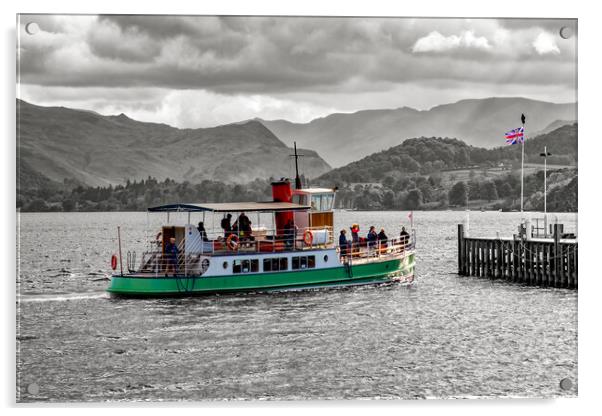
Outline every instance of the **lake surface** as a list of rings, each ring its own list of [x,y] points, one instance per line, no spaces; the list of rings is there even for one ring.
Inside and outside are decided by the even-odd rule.
[[[108,401],[141,400],[303,399],[501,397],[541,397],[576,396],[577,390],[577,291],[529,287],[457,275],[457,224],[465,220],[466,212],[414,212],[417,241],[416,281],[413,285],[366,286],[353,288],[265,294],[244,294],[175,299],[110,299],[103,290],[109,285],[110,256],[117,251],[117,226],[121,224],[124,257],[127,250],[141,251],[155,235],[166,215],[138,213],[29,213],[20,215],[19,256],[20,275],[17,281],[17,401]],[[398,234],[401,224],[408,226],[407,212],[336,212],[336,230],[359,222],[362,234],[372,225],[385,228],[389,237]],[[470,212],[470,235],[512,236],[520,221],[521,213]],[[558,214],[568,233],[576,229],[576,214]],[[571,378],[574,387],[566,391],[559,388],[560,379]],[[172,222],[182,222],[185,217],[171,217]],[[194,214],[193,224],[201,219]]]

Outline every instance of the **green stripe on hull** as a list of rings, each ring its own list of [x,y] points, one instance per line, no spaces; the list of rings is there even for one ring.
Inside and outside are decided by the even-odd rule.
[[[111,284],[107,291],[114,294],[138,296],[185,295],[209,293],[309,288],[325,286],[382,283],[390,281],[392,277],[400,275],[413,275],[414,265],[414,254],[407,257],[408,264],[404,266],[404,259],[395,259],[351,266],[352,276],[350,277],[347,268],[342,266],[336,268],[281,272],[250,274],[241,274],[213,277],[209,276],[195,277],[144,277],[112,276]]]

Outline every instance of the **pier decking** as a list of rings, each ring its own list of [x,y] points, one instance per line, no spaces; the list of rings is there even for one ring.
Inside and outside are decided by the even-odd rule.
[[[472,276],[496,279],[536,286],[578,289],[578,245],[576,239],[561,239],[562,233],[562,224],[554,224],[553,238],[528,238],[516,235],[512,238],[482,238],[465,236],[463,224],[458,224],[458,273],[463,276]]]

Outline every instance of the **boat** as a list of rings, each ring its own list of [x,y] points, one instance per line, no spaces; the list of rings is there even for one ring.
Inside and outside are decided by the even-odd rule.
[[[272,200],[263,202],[203,203],[175,203],[147,208],[149,213],[162,213],[167,215],[167,223],[150,235],[157,233],[138,258],[136,251],[127,250],[124,270],[121,235],[118,227],[119,252],[111,257],[113,273],[107,292],[115,296],[142,297],[184,296],[236,292],[256,292],[294,290],[400,282],[406,284],[414,282],[415,252],[415,229],[407,236],[369,243],[362,239],[355,244],[339,247],[334,235],[334,207],[336,188],[303,188],[297,172],[294,189],[289,179],[283,179],[272,182]],[[170,216],[186,216],[183,223],[170,222]],[[230,229],[228,213],[235,219],[234,226]],[[203,223],[202,230],[192,224],[201,219]],[[246,214],[256,219],[254,224]],[[214,225],[209,229],[204,226],[209,223]]]

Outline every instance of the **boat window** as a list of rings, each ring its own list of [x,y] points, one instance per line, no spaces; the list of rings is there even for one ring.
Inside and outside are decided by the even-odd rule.
[[[278,271],[279,269],[279,259],[277,258],[272,258],[271,261],[271,266],[273,271]]]
[[[264,259],[263,262],[263,271],[266,272],[272,271],[272,260],[274,259]]]
[[[329,211],[333,208],[334,195],[331,193],[327,194],[319,194],[311,196],[311,206],[312,210],[317,211]]]
[[[321,210],[324,211],[328,211],[332,209],[333,207],[334,194],[323,194],[321,200]]]
[[[315,268],[315,256],[300,256],[298,257],[292,257],[292,269],[296,270],[298,269]]]
[[[259,263],[258,259],[253,259],[251,260],[235,260],[233,263],[233,273],[238,274],[236,273],[240,273],[259,272]]]
[[[319,194],[317,195],[312,195],[311,198],[311,209],[317,211],[322,211],[321,204],[321,195]]]
[[[300,257],[299,260],[300,261],[299,268],[303,269],[307,268],[307,257],[303,256],[304,257]]]
[[[288,260],[285,256],[285,258],[280,258],[280,270],[288,270]]]
[[[287,270],[288,269],[288,265],[287,258],[267,258],[263,260],[263,271],[266,272],[283,270]]]

